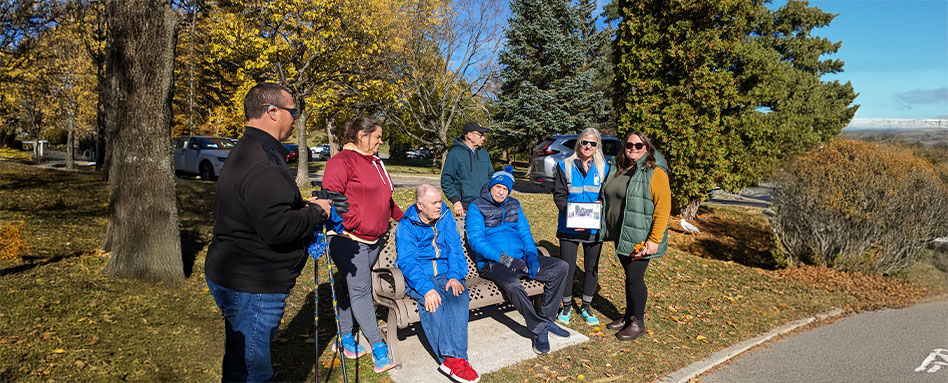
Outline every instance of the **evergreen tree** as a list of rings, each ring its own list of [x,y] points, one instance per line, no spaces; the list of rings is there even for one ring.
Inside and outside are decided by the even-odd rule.
[[[497,101],[495,118],[501,135],[512,144],[514,150],[527,151],[544,136],[555,133],[577,132],[589,126],[601,126],[607,116],[603,92],[592,90],[597,75],[595,60],[599,60],[599,52],[605,41],[595,29],[595,20],[592,16],[594,1],[581,1],[574,7],[569,0],[513,0],[511,4],[512,17],[506,32],[506,44],[499,56],[503,81]]]
[[[835,17],[801,1],[791,1],[779,10],[771,11],[758,0],[717,1],[651,0],[636,1],[618,0],[617,7],[621,20],[615,42],[616,56],[615,100],[619,131],[641,130],[650,136],[670,161],[673,196],[687,218],[693,218],[699,205],[714,187],[735,190],[757,183],[771,174],[778,162],[788,156],[806,151],[838,134],[854,114],[856,106],[849,106],[855,97],[851,85],[820,81],[821,74],[841,71],[843,63],[838,60],[819,60],[820,55],[836,52],[840,44],[810,35],[811,29],[826,25]]]

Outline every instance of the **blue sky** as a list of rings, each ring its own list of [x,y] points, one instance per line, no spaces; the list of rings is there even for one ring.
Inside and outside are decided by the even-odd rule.
[[[824,76],[824,80],[850,81],[858,95],[854,103],[861,105],[854,118],[937,118],[948,119],[948,0],[811,0],[810,5],[838,15],[829,26],[815,30],[814,34],[834,41],[843,41],[837,54],[823,58],[840,58],[846,64],[842,73]],[[776,0],[768,6],[774,10],[785,4],[787,0]],[[610,0],[599,0],[600,8]]]
[[[835,56],[846,63],[843,73],[824,76],[828,80],[850,81],[858,94],[855,103],[861,105],[854,118],[937,118],[948,119],[948,0],[904,1],[879,0],[818,0],[809,2],[827,12],[839,14],[829,26],[816,30],[815,34],[836,41],[842,41],[842,46]],[[775,1],[774,6],[781,6],[786,1]]]

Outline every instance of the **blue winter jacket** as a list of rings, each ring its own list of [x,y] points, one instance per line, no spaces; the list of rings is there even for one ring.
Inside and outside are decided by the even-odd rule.
[[[397,254],[396,263],[404,276],[408,287],[422,295],[435,288],[431,281],[431,277],[445,273],[449,279],[454,278],[464,283],[468,270],[468,266],[455,220],[447,205],[442,202],[442,214],[433,225],[421,222],[416,204],[412,204],[404,213],[403,219],[399,222],[395,233]]]
[[[467,212],[465,227],[469,244],[475,255],[478,269],[482,269],[486,264],[487,260],[498,262],[503,253],[517,259],[523,259],[529,267],[531,278],[535,275],[539,267],[537,256],[538,252],[531,233],[530,226],[524,215],[520,202],[516,199],[509,196],[501,203],[495,203],[489,193],[489,184],[483,187],[479,197],[473,201]]]

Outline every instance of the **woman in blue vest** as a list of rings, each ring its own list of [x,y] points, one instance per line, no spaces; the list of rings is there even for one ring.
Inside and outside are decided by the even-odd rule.
[[[566,285],[563,292],[562,306],[557,317],[558,323],[569,324],[573,302],[572,293],[573,276],[576,268],[577,249],[582,244],[584,251],[584,275],[582,301],[579,313],[587,324],[595,326],[599,324],[599,320],[591,313],[590,304],[598,286],[598,266],[602,242],[598,235],[598,230],[567,228],[566,215],[568,203],[596,203],[601,201],[600,187],[609,171],[609,165],[605,164],[600,133],[594,128],[586,128],[579,136],[572,155],[557,163],[553,194],[553,199],[559,211],[557,235],[560,241],[560,257],[570,265],[566,278]]]

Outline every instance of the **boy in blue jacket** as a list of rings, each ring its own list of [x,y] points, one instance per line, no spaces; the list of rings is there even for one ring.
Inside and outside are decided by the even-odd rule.
[[[434,353],[441,363],[439,370],[458,383],[474,383],[479,381],[479,376],[467,360],[469,305],[469,296],[465,289],[464,283],[468,272],[468,266],[455,220],[448,208],[441,200],[440,190],[431,185],[425,184],[416,188],[416,202],[407,209],[396,230],[397,265],[402,272],[408,286],[407,293],[418,302],[420,319],[422,327]]]
[[[539,257],[528,223],[518,200],[508,196],[514,181],[509,165],[504,171],[495,172],[487,185],[483,187],[479,198],[475,199],[467,211],[466,228],[469,244],[475,254],[480,275],[498,285],[525,320],[528,328],[533,334],[533,350],[539,354],[550,353],[549,333],[564,338],[569,336],[569,332],[553,323],[565,283],[565,277],[569,267],[561,258]],[[536,311],[521,283],[521,277],[546,282],[540,312]]]

